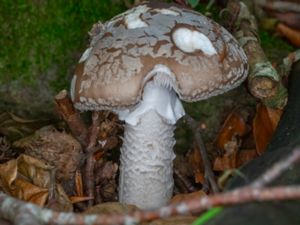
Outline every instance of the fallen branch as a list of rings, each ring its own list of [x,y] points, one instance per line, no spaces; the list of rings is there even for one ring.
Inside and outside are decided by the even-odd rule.
[[[271,182],[273,181],[281,175],[285,171],[291,167],[291,165],[293,165],[299,162],[300,160],[300,150],[299,148],[295,150],[287,157],[287,158],[276,163],[262,175],[253,182],[251,183],[251,187],[257,188],[261,188],[267,185]]]
[[[101,225],[118,225],[116,224],[132,225],[156,219],[169,217],[180,214],[186,214],[190,212],[198,213],[216,206],[226,206],[257,201],[286,200],[291,200],[300,199],[300,186],[284,186],[286,187],[260,188],[251,188],[249,187],[237,189],[236,190],[221,194],[216,194],[212,196],[206,196],[185,201],[179,204],[167,206],[155,211],[144,211],[138,210],[129,215],[115,214],[88,215],[71,213],[61,213],[41,208],[35,205],[17,200],[3,193],[0,193],[0,214],[1,218],[6,219],[12,222],[16,225],[32,225],[51,224],[90,225],[94,224]]]
[[[79,142],[84,146],[86,145],[86,142],[88,130],[86,126],[81,119],[79,114],[75,109],[71,100],[66,90],[61,90],[55,97],[56,109],[57,111],[67,123],[72,133]]]
[[[300,13],[300,4],[298,3],[291,2],[285,1],[277,1],[259,0],[254,0],[255,3],[262,7],[272,10],[280,12],[295,12]]]
[[[94,198],[88,201],[88,205],[89,207],[93,205],[94,201],[95,189],[94,168],[95,160],[93,153],[94,153],[94,149],[97,143],[97,139],[99,132],[100,126],[99,128],[100,122],[100,113],[96,111],[92,113],[92,124],[90,128],[88,144],[86,148],[85,149],[86,157],[87,155],[85,170],[85,188],[87,196],[92,198]]]
[[[213,193],[215,193],[219,192],[219,188],[218,188],[214,173],[213,174],[212,166],[207,154],[206,148],[201,136],[201,132],[200,130],[199,123],[192,118],[191,116],[187,115],[185,115],[185,120],[186,118],[187,123],[193,131],[198,148],[200,152],[201,158],[203,162],[204,168],[204,176],[206,180],[207,180],[213,191]]]
[[[250,67],[248,81],[249,89],[253,96],[261,100],[270,107],[277,108],[282,108],[285,106],[287,99],[287,92],[284,86],[282,85],[280,76],[268,60],[259,42],[257,22],[255,18],[244,3],[237,0],[229,0],[227,4],[226,12],[228,12],[231,21],[233,33],[243,48],[247,56]]]
[[[193,182],[190,182],[188,178],[181,173],[177,168],[174,168],[174,174],[180,181],[183,185],[184,186],[184,190],[188,191],[189,192],[193,192],[197,191],[197,188],[191,183]]]
[[[283,23],[279,23],[276,28],[276,30],[289,40],[289,42],[293,44],[294,46],[299,47],[300,47],[300,31],[292,28],[288,26]]]
[[[289,54],[288,55],[288,56],[284,58],[281,65],[279,65],[278,70],[279,70],[282,77],[284,76],[288,76],[288,74],[290,74],[292,67],[292,66],[296,61],[300,60],[300,49],[297,50]]]
[[[131,225],[156,219],[169,217],[175,215],[184,214],[192,212],[200,212],[215,206],[225,206],[256,201],[287,200],[291,200],[300,199],[300,185],[263,188],[260,187],[275,179],[279,175],[295,163],[300,161],[300,148],[296,148],[290,156],[278,162],[251,185],[224,193],[207,196],[185,200],[178,204],[169,205],[153,211],[147,211],[137,210],[130,214],[118,214],[108,215],[104,214],[98,215],[89,215],[70,213],[61,213],[41,208],[33,204],[20,201],[3,193],[0,193],[0,218],[5,219],[17,225],[65,224],[82,225],[92,224],[105,225],[113,225],[122,224]]]

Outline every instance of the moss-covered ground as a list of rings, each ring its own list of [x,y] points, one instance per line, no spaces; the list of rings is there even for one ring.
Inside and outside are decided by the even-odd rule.
[[[82,1],[76,0],[1,0],[0,5],[0,44],[1,48],[0,55],[0,80],[1,84],[13,81],[18,80],[18,83],[33,86],[38,85],[36,81],[38,77],[49,73],[51,69],[59,73],[57,77],[52,79],[50,86],[58,90],[66,86],[70,69],[76,63],[78,55],[74,53],[83,51],[88,42],[87,31],[91,28],[92,24],[99,20],[105,20],[119,13],[124,9],[123,5],[114,3],[108,0],[86,0]]]

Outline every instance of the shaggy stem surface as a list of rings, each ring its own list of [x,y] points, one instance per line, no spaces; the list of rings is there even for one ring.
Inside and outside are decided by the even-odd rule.
[[[173,160],[175,157],[173,150],[175,140],[173,136],[175,127],[174,125],[167,122],[154,110],[151,110],[143,115],[139,122],[135,125],[126,124],[125,126],[124,141],[121,150],[121,158],[119,200],[124,203],[130,204],[134,204],[143,209],[153,209],[166,204],[172,196],[173,188]]]

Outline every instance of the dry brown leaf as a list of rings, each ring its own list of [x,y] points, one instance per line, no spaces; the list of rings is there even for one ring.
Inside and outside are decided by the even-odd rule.
[[[216,171],[223,171],[228,169],[232,169],[237,167],[237,152],[233,152],[232,154],[226,154],[222,156],[216,157],[213,163],[213,170]]]
[[[75,175],[75,187],[77,196],[84,196],[83,191],[83,186],[82,175],[80,171],[81,170],[76,170]]]
[[[47,126],[38,130],[32,135],[21,139],[13,143],[14,146],[20,148],[25,149],[26,154],[41,160],[56,168],[57,172],[56,174],[58,181],[67,181],[73,178],[76,170],[81,162],[83,156],[81,146],[79,142],[72,136],[65,132],[61,132],[57,130],[52,126]]]
[[[282,112],[282,110],[268,108],[262,104],[258,104],[257,106],[256,113],[255,117],[253,121],[253,133],[256,146],[256,150],[258,155],[261,155],[266,149],[267,145],[268,145],[280,119]]]
[[[4,135],[5,136],[11,141],[13,141],[28,135],[32,133],[37,129],[46,124],[50,122],[46,120],[43,121],[41,120],[32,120],[24,119],[13,114],[14,113],[4,112],[0,112],[0,134]]]
[[[252,160],[258,156],[256,150],[257,149],[244,149],[238,152],[237,160],[236,165],[237,163],[237,167],[240,167],[248,162]]]
[[[94,197],[80,196],[73,196],[69,197],[69,198],[72,203],[73,204],[81,202],[90,200],[94,199]]]
[[[39,160],[26,155],[21,155],[16,159],[14,159],[0,165],[0,185],[3,190],[7,193],[15,197],[25,201],[29,201],[36,204],[40,206],[45,206],[46,203],[50,194],[49,189],[52,183],[50,182],[56,182],[51,179],[51,174],[54,168],[50,166]],[[67,211],[73,210],[71,203],[66,195],[60,185],[55,184],[55,191],[54,195],[56,201]]]
[[[281,22],[294,29],[296,29],[300,30],[300,22],[299,24],[300,18],[300,14],[295,12],[288,12],[284,13],[282,12],[279,12],[274,14],[274,16]]]
[[[189,153],[187,157],[188,157],[188,161],[192,168],[194,175],[195,179],[195,183],[199,183],[203,184],[205,182],[204,173],[204,169],[202,160],[199,149],[195,146]]]
[[[220,130],[215,142],[217,147],[225,152],[225,154],[230,154],[237,151],[240,143],[239,142],[237,138],[237,136],[241,137],[245,135],[247,130],[247,127],[245,122],[241,115],[235,112],[231,112],[227,117],[221,129]]]
[[[299,47],[300,47],[300,31],[298,30],[293,29],[282,23],[279,23],[276,28],[278,32],[288,39],[294,46]]]
[[[9,191],[11,195],[19,199],[30,202],[36,204],[40,206],[44,206],[48,198],[49,194],[49,192],[47,188],[42,188],[32,184],[25,180],[16,178],[14,181],[14,184]]]
[[[195,183],[199,183],[204,184],[206,181],[204,174],[204,172],[202,171],[198,171],[195,175]]]

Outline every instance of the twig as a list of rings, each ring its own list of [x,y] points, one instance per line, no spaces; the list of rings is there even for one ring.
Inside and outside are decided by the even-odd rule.
[[[285,170],[300,159],[300,149],[299,147],[294,150],[292,154],[285,159],[281,160],[272,167],[271,172],[268,171],[255,181],[252,185],[241,188],[225,193],[217,194],[210,196],[204,196],[183,201],[181,203],[171,205],[152,211],[147,211],[137,210],[130,214],[113,214],[89,215],[70,213],[61,213],[46,209],[42,209],[39,207],[30,203],[25,203],[12,197],[0,192],[0,218],[6,219],[17,225],[28,225],[53,224],[88,225],[86,224],[111,225],[122,224],[131,225],[160,218],[164,218],[176,215],[184,214],[192,212],[200,212],[215,206],[233,205],[256,201],[287,200],[291,200],[300,199],[300,186],[286,186],[267,188],[259,188],[263,185],[267,184],[270,180],[274,179]],[[255,184],[259,182],[259,186]]]
[[[260,6],[261,6],[268,9],[274,10],[280,12],[295,12],[300,13],[300,4],[298,3],[289,2],[283,1],[276,1],[258,0],[254,0],[254,2]]]
[[[281,65],[279,65],[278,70],[279,70],[282,77],[285,76],[286,76],[290,73],[292,66],[296,61],[300,60],[300,49],[297,50],[289,54],[288,55],[288,56],[284,58]]]
[[[257,98],[262,100],[265,104],[272,103],[272,104],[267,106],[278,108],[282,108],[285,106],[287,97],[287,92],[281,82],[281,78],[270,62],[268,60],[263,50],[260,45],[257,32],[258,32],[257,23],[255,18],[244,3],[237,0],[229,0],[227,4],[227,11],[230,14],[231,20],[234,20],[234,25],[233,33],[243,48],[247,56],[250,67],[249,75],[248,80],[249,89],[253,96]],[[237,12],[238,14],[237,21],[235,21]]]
[[[192,184],[193,183],[189,181],[187,177],[182,174],[177,168],[174,168],[174,173],[178,178],[181,182],[183,184],[184,188],[185,189],[189,192],[193,192],[197,191],[197,188]]]
[[[200,127],[197,125],[200,124],[191,117],[192,116],[186,115],[185,118],[187,122],[190,127],[194,132],[194,136],[200,152],[204,167],[204,171],[205,177],[208,181],[213,191],[213,193],[215,193],[219,192],[219,189],[216,182],[214,173],[213,173],[211,164],[209,158],[208,159],[206,148],[202,139],[201,134]]]
[[[92,117],[92,123],[89,134],[89,138],[88,145],[85,150],[86,155],[87,157],[86,161],[85,174],[85,185],[86,193],[88,197],[92,197],[94,198],[95,191],[94,176],[94,168],[95,160],[93,155],[94,149],[96,145],[99,131],[100,119],[100,113],[96,111],[97,112],[93,112]],[[95,200],[89,200],[88,202],[88,206],[92,206],[94,201]]]
[[[115,214],[110,214],[90,215],[70,213],[60,213],[55,211],[44,209],[30,203],[25,203],[12,197],[8,196],[4,193],[0,193],[0,217],[6,219],[17,225],[46,224],[60,224],[85,225],[89,224],[106,225],[115,225],[120,224],[132,225],[151,220],[168,217],[180,214],[185,214],[191,212],[200,212],[215,206],[220,206],[240,204],[249,202],[258,201],[285,200],[291,200],[300,199],[300,186],[287,186],[285,187],[263,188],[242,188],[222,194],[216,194],[212,196],[205,196],[184,201],[181,203],[164,207],[154,211],[147,211],[135,210],[131,215]]]
[[[293,165],[300,161],[300,148],[296,148],[288,157],[276,163],[262,175],[258,178],[252,183],[251,182],[251,187],[257,188],[261,188],[267,185],[281,175],[284,171],[288,169]]]
[[[61,90],[55,97],[56,108],[58,112],[63,118],[67,123],[70,129],[73,134],[79,141],[83,146],[86,146],[87,135],[88,131],[86,126],[81,119],[79,114],[75,109],[71,100],[66,90]]]

